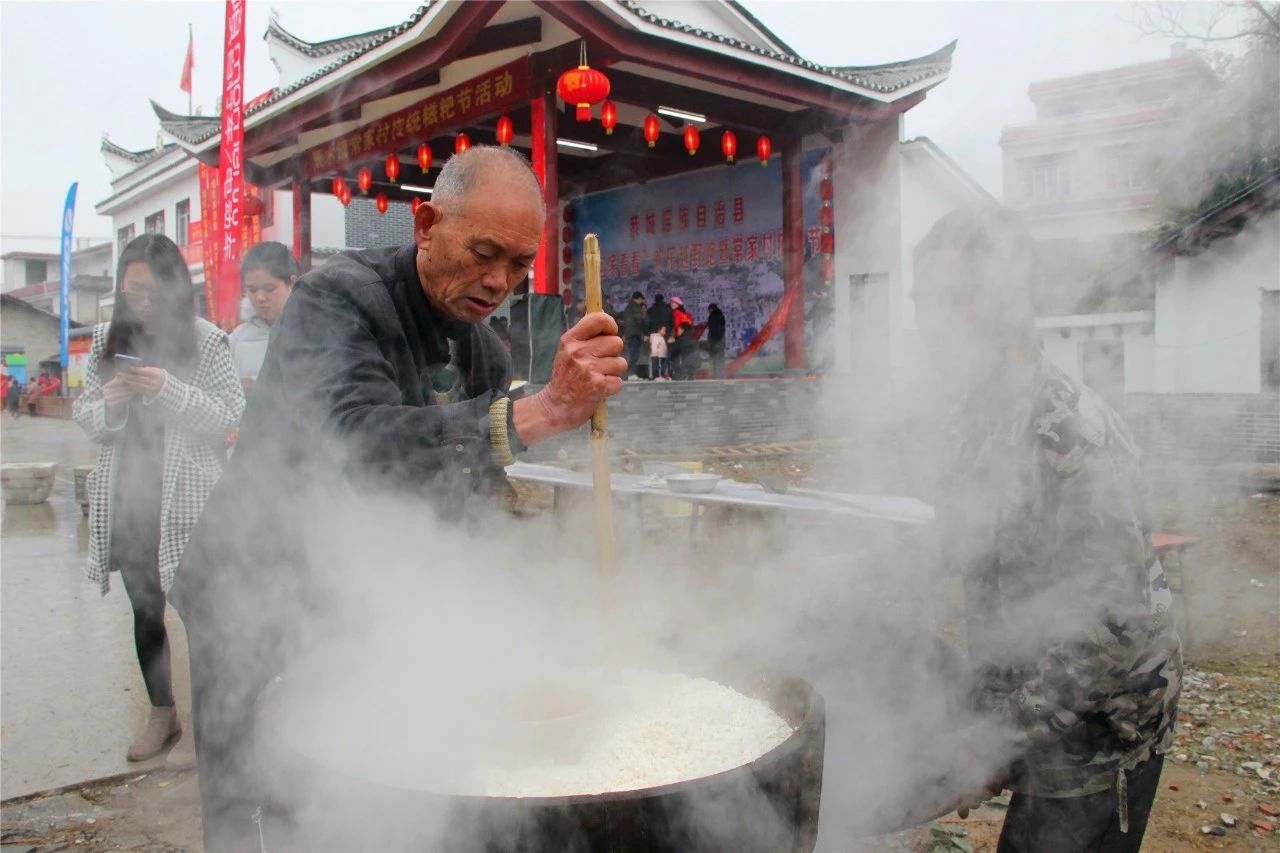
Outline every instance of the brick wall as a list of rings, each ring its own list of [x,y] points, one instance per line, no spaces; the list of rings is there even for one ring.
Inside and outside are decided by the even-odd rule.
[[[1208,464],[1239,462],[1280,462],[1280,393],[1271,392],[1259,394],[1126,394],[1121,405],[1125,417],[1147,455]]]
[[[821,386],[817,381],[798,379],[769,380],[660,382],[636,381],[626,383],[623,391],[609,400],[609,422],[612,448],[659,452],[729,445],[799,441],[820,437],[820,427],[814,413]],[[587,427],[535,447],[527,457],[531,461],[550,458],[562,447],[585,448]]]
[[[347,246],[357,248],[401,247],[413,241],[413,220],[411,206],[405,203],[390,203],[386,214],[379,214],[373,197],[353,197],[345,212],[345,238]]]
[[[60,350],[59,322],[56,318],[26,306],[6,301],[0,314],[0,342],[10,351],[23,350],[28,358],[28,378],[39,377],[39,361],[57,355]]]
[[[803,378],[752,381],[630,382],[608,403],[612,448],[656,452],[741,444],[781,443],[833,437],[856,438],[847,432],[860,429],[896,435],[903,429],[921,427],[910,411],[900,411],[898,427],[851,420],[836,407],[822,404],[823,383]],[[1213,465],[1236,462],[1280,462],[1280,393],[1254,395],[1208,394],[1127,394],[1118,405],[1148,457]],[[577,453],[585,446],[587,427],[535,447],[526,457],[531,461],[550,458],[562,447]]]

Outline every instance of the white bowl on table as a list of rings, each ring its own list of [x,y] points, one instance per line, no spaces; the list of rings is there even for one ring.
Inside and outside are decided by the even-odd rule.
[[[664,479],[670,491],[686,494],[706,494],[714,491],[722,478],[720,475],[704,473],[675,473],[666,475]]]

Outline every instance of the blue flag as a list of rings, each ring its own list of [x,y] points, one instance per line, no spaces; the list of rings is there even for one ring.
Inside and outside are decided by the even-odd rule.
[[[60,361],[64,374],[68,365],[68,349],[71,271],[72,239],[76,194],[79,182],[72,182],[67,194],[62,219],[60,262]]]

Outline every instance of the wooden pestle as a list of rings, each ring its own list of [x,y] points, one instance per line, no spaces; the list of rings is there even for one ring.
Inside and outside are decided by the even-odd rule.
[[[607,401],[600,400],[591,419],[590,442],[596,515],[599,571],[604,579],[612,579],[616,573],[608,437]],[[597,235],[589,234],[585,236],[583,257],[585,281],[586,312],[604,311],[600,269],[601,257]]]

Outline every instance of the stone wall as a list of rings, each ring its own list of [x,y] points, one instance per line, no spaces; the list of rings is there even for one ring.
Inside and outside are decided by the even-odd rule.
[[[609,400],[609,421],[612,450],[626,449],[659,452],[729,445],[775,443],[820,438],[820,428],[814,415],[821,386],[817,381],[802,379],[664,382],[628,381],[622,392]],[[531,461],[548,458],[564,447],[583,449],[588,436],[586,427],[535,447],[527,457]]]
[[[1125,417],[1148,456],[1173,459],[1211,465],[1242,462],[1280,462],[1280,392],[1258,394],[1126,394],[1121,405]]]

